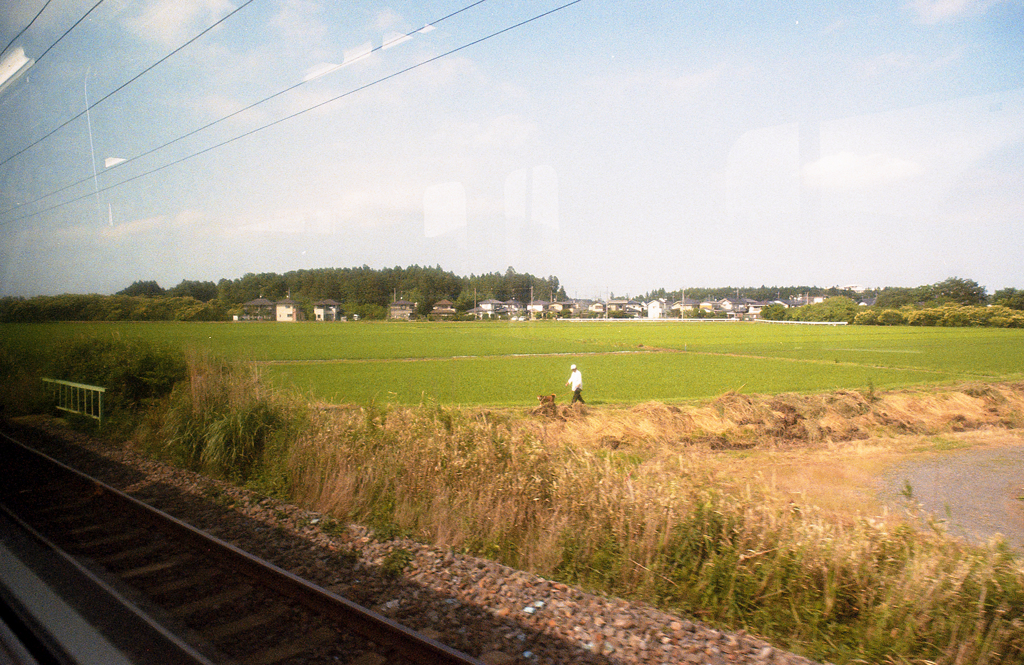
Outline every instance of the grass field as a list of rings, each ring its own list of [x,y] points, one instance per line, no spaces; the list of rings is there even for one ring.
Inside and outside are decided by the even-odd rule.
[[[710,322],[555,322],[379,323],[76,323],[5,325],[0,330],[15,355],[40,358],[71,338],[83,335],[133,336],[184,348],[200,349],[234,360],[260,362],[265,375],[279,385],[294,387],[317,401],[366,403],[370,401],[412,404],[431,400],[449,404],[523,405],[535,403],[537,394],[557,393],[568,398],[564,385],[570,363],[577,363],[584,372],[584,395],[590,404],[610,404],[701,399],[730,391],[749,393],[814,392],[842,389],[881,389],[972,380],[1010,380],[1024,377],[1024,331],[1011,329],[780,325]]]

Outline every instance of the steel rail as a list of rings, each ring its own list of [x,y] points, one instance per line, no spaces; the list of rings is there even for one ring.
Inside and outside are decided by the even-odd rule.
[[[80,482],[89,484],[97,494],[105,494],[168,535],[189,543],[223,565],[248,577],[265,587],[292,598],[317,613],[340,623],[349,629],[374,642],[397,652],[409,661],[426,665],[485,665],[482,661],[421,634],[388,618],[318,586],[296,575],[194,527],[177,518],[140,501],[0,432],[0,436],[13,446]]]

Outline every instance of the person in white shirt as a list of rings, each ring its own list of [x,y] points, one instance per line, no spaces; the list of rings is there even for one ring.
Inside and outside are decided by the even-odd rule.
[[[573,395],[570,406],[578,401],[582,404],[586,404],[581,395],[582,387],[582,374],[574,363],[571,367],[571,373],[569,378],[566,382],[566,385],[573,391]]]

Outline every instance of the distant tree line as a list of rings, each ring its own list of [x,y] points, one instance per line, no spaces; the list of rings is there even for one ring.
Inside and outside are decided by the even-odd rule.
[[[555,275],[543,278],[517,272],[510,266],[506,271],[461,277],[439,267],[415,266],[375,269],[369,267],[310,269],[283,273],[249,273],[238,279],[222,279],[217,282],[186,280],[166,290],[153,280],[139,280],[113,295],[66,295],[25,298],[8,297],[0,299],[0,322],[153,320],[229,320],[247,302],[262,297],[274,301],[289,297],[300,303],[308,318],[312,318],[314,302],[330,298],[341,304],[344,313],[367,319],[386,318],[389,304],[397,299],[417,303],[417,315],[427,316],[439,300],[450,300],[461,313],[470,310],[480,301],[488,299],[529,301],[531,296],[539,300],[566,299],[565,291]]]
[[[844,296],[855,300],[874,297],[877,292],[873,290],[864,291],[859,293],[849,289],[841,289],[836,287],[826,288],[810,286],[791,286],[787,287],[763,285],[759,287],[695,287],[675,290],[657,289],[637,299],[648,301],[660,298],[675,300],[684,295],[687,300],[703,301],[708,300],[720,300],[724,298],[746,298],[763,302],[799,300],[806,297],[822,296],[828,298],[839,296]]]
[[[872,306],[864,307],[850,297],[838,296],[827,298],[824,302],[788,309],[780,305],[772,305],[762,310],[761,317],[770,320],[817,321],[844,322],[863,325],[897,325],[961,327],[968,326],[1009,327],[1024,328],[1024,292],[1013,289],[1002,289],[989,298],[985,289],[972,280],[953,277],[934,284],[911,288],[889,287],[878,291]]]
[[[245,303],[260,297],[275,301],[291,296],[312,319],[314,302],[329,298],[341,304],[343,313],[366,319],[387,318],[389,304],[397,299],[417,303],[417,315],[427,317],[435,303],[443,299],[453,302],[457,311],[464,314],[483,300],[566,301],[566,291],[555,275],[544,278],[517,272],[510,266],[504,273],[458,276],[439,267],[416,266],[375,269],[369,267],[309,269],[283,273],[249,273],[237,279],[222,279],[217,282],[185,280],[166,290],[153,280],[139,280],[114,295],[63,295],[0,299],[0,322],[155,320],[206,321],[229,320]],[[889,287],[857,293],[844,289],[810,287],[686,288],[685,298],[698,301],[736,297],[768,302],[779,300],[792,301],[807,297],[825,297],[824,302],[797,307],[769,306],[762,310],[762,318],[777,320],[845,322],[870,325],[978,325],[1024,328],[1024,290],[1005,288],[991,295],[973,280],[954,277],[937,283],[913,288]],[[658,298],[677,299],[684,291],[658,289],[636,299],[648,301]],[[873,300],[867,308],[858,303]]]
[[[216,301],[202,302],[191,297],[165,296],[145,296],[80,294],[65,294],[54,296],[39,296],[27,299],[11,297],[0,299],[0,322],[98,321],[220,321],[228,319],[228,307]]]

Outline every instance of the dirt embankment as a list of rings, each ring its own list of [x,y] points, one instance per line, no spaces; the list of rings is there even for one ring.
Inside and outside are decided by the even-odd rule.
[[[841,390],[822,394],[745,395],[730,392],[702,405],[669,405],[652,402],[618,410],[545,406],[536,410],[539,436],[562,437],[599,449],[622,449],[687,446],[723,450],[761,449],[767,451],[834,450],[820,459],[804,458],[798,464],[785,457],[781,465],[800,464],[802,474],[788,480],[792,488],[856,511],[857,506],[885,505],[892,514],[911,514],[926,529],[938,528],[964,540],[984,542],[999,533],[1011,546],[1024,552],[1024,383],[973,384],[878,393]],[[843,442],[866,442],[875,455],[868,465],[856,456],[843,458]],[[878,446],[878,440],[893,440],[893,446]]]
[[[549,425],[572,431],[576,440],[591,439],[595,444],[616,447],[655,440],[663,443],[704,444],[723,449],[745,448],[768,444],[800,445],[866,439],[873,436],[923,435],[969,431],[987,427],[1008,428],[1024,427],[1024,383],[971,383],[952,387],[912,389],[888,392],[842,390],[820,394],[749,395],[730,392],[702,405],[681,406],[650,402],[629,408],[613,409],[543,405],[533,412]]]

